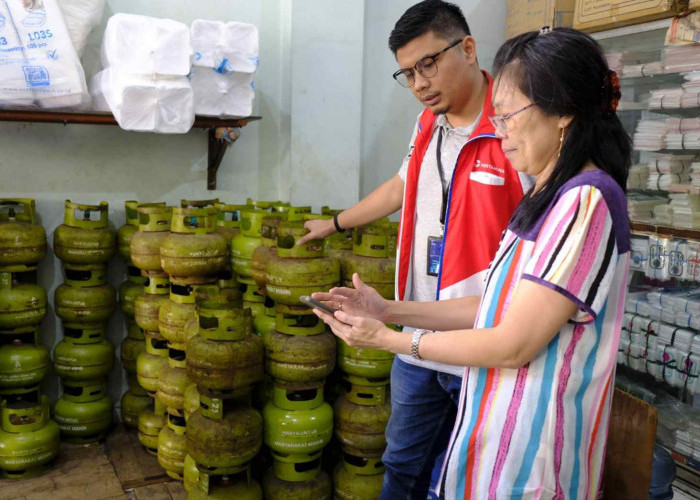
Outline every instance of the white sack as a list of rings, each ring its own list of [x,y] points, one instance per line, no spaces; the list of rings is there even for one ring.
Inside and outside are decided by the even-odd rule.
[[[103,106],[105,101],[121,128],[127,130],[167,133],[187,133],[194,123],[193,92],[187,77],[154,77],[121,73],[111,67],[95,75],[91,84],[91,90],[96,98],[98,106]]]
[[[83,69],[73,47],[56,0],[0,0],[0,105],[32,104],[46,108],[58,108],[85,107],[90,103]]]
[[[255,92],[253,86],[253,75],[246,73],[236,73],[223,75],[210,68],[193,67],[190,77],[192,87],[194,94],[194,108],[197,115],[225,117],[246,117],[251,115]]]
[[[133,74],[176,76],[187,76],[190,70],[190,34],[187,26],[173,20],[119,13],[111,17],[107,24],[102,45],[101,56],[103,68],[113,67],[121,72]]]
[[[247,23],[197,20],[192,22],[191,33],[193,56],[192,64],[196,66],[214,69],[223,74],[236,72],[253,73],[257,70],[259,48],[258,31],[255,26]]]
[[[82,58],[87,40],[92,30],[100,24],[106,1],[107,0],[58,0],[60,8],[72,42],[75,49],[79,57]]]

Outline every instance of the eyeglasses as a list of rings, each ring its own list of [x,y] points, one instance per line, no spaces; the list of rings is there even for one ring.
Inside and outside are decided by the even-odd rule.
[[[531,103],[513,112],[503,115],[493,115],[488,117],[490,121],[493,125],[495,129],[505,135],[507,135],[507,126],[506,121],[511,118],[535,105],[535,103]]]
[[[415,82],[415,71],[425,78],[433,78],[437,73],[437,60],[438,56],[462,42],[462,39],[455,41],[445,48],[438,52],[420,59],[412,68],[406,68],[400,69],[393,74],[393,78],[402,86],[408,88],[412,87]]]

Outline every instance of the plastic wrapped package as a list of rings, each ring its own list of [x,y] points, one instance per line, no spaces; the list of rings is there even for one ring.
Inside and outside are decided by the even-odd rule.
[[[686,248],[685,252],[686,258],[686,264],[684,273],[682,277],[683,279],[688,280],[700,281],[700,242],[689,240],[686,243]]]
[[[190,75],[190,79],[194,95],[194,107],[196,115],[228,117],[245,117],[251,115],[254,97],[253,75],[246,73],[221,74],[209,68],[193,67]]]
[[[645,274],[647,277],[664,281],[670,279],[668,263],[668,248],[670,244],[670,239],[654,235],[648,237],[649,245],[649,256],[648,265]]]
[[[0,0],[0,19],[4,20],[0,34],[0,106],[36,106],[44,108],[84,108],[89,106],[89,97],[83,69],[73,47],[65,24],[56,0],[37,0],[30,2],[19,0]]]
[[[193,53],[192,60],[193,66],[214,69],[220,74],[241,73],[254,73],[258,65],[259,40],[257,28],[253,25],[239,22],[230,22],[194,20],[191,27],[191,40]]]
[[[106,0],[58,0],[61,11],[73,45],[79,57],[83,55],[87,39],[91,31],[100,24],[106,2]]]
[[[631,237],[631,247],[630,266],[630,270],[636,270],[644,272],[646,268],[648,261],[649,250],[648,239],[646,236],[632,234]]]
[[[192,89],[186,77],[152,77],[119,73],[111,67],[95,75],[91,83],[91,92],[99,105],[107,104],[114,115],[121,128],[128,130],[167,133],[185,133],[190,130],[194,121],[193,96]]]
[[[172,20],[120,13],[114,15],[108,20],[104,35],[101,51],[102,64],[104,68],[114,68],[123,74],[172,76],[187,76],[190,71],[190,31],[186,25]]]

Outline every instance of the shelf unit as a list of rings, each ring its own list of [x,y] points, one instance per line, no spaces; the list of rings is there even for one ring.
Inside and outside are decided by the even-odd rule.
[[[208,154],[207,177],[207,190],[216,190],[218,170],[230,143],[224,139],[217,138],[216,129],[235,128],[245,127],[249,122],[262,119],[258,116],[252,116],[240,118],[223,118],[196,116],[192,128],[208,129]],[[16,110],[0,109],[0,121],[10,122],[48,123],[98,125],[118,125],[113,115],[108,113],[87,112],[87,113],[26,110]]]

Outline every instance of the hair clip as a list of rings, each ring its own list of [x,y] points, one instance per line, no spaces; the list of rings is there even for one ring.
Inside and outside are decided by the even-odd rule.
[[[542,26],[539,31],[539,35],[544,35],[549,33],[553,31],[552,30],[551,26],[547,25],[546,26]]]

